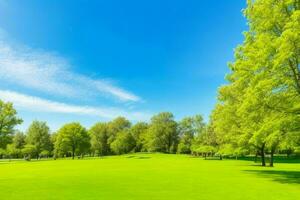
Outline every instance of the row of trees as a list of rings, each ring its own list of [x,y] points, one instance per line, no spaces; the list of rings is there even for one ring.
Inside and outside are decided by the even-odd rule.
[[[219,93],[219,100],[212,114],[209,126],[211,129],[210,140],[207,147],[222,154],[237,155],[253,154],[260,155],[262,159],[262,165],[266,166],[265,154],[270,154],[270,166],[273,166],[273,155],[277,152],[284,152],[289,154],[295,151],[300,151],[300,46],[300,0],[249,0],[247,9],[243,11],[248,20],[249,30],[245,33],[245,38],[244,43],[236,48],[235,53],[235,61],[229,65],[231,72],[227,77],[228,84],[220,88]]]
[[[0,128],[0,157],[19,158],[24,157],[27,159],[53,156],[54,158],[61,157],[71,157],[88,155],[99,156],[118,154],[123,154],[131,152],[153,152],[176,153],[191,153],[191,148],[197,135],[201,135],[205,129],[205,125],[203,119],[200,115],[184,118],[181,122],[176,122],[172,113],[164,112],[154,115],[151,119],[150,123],[140,122],[133,125],[125,117],[119,117],[109,122],[99,122],[94,125],[88,130],[79,123],[75,122],[63,125],[57,132],[51,133],[49,128],[46,122],[38,121],[33,121],[27,130],[25,134],[14,130],[14,126],[23,122],[16,115],[17,113],[11,103],[7,103],[0,101],[0,121],[2,122]]]
[[[218,105],[213,114],[210,123],[206,125],[200,115],[184,118],[180,121],[176,122],[172,113],[166,112],[160,113],[152,117],[150,123],[140,122],[133,125],[125,117],[119,117],[109,122],[99,122],[95,124],[88,130],[79,123],[75,122],[63,125],[57,132],[51,133],[49,128],[46,122],[38,121],[33,121],[27,130],[25,134],[14,130],[14,126],[23,122],[15,115],[17,114],[11,103],[5,103],[0,100],[0,119],[1,123],[0,130],[0,158],[24,158],[29,160],[34,157],[38,159],[42,157],[51,157],[55,158],[62,157],[83,157],[84,155],[99,156],[118,154],[123,154],[131,152],[148,152],[181,153],[208,156],[243,156],[253,154],[260,153],[260,146],[249,136],[249,132],[238,132],[237,125],[241,121],[228,121],[231,120],[237,120],[232,113],[228,113],[229,106],[222,105]],[[276,138],[279,146],[276,150],[289,154],[295,152],[300,146],[299,142],[300,140],[299,134],[290,131],[284,138]],[[260,135],[250,135],[259,141],[265,140],[269,141],[268,138],[264,138]],[[266,142],[263,153],[269,150],[271,143]]]

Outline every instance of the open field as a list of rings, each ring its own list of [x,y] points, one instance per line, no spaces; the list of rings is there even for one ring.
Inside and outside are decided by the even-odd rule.
[[[128,155],[79,160],[53,160],[25,162],[25,161],[0,162],[0,199],[7,200],[58,200],[62,199],[66,200],[119,199],[134,200],[149,199],[153,200],[180,199],[196,199],[207,200],[222,199],[235,200],[239,199],[252,200],[268,199],[273,200],[294,200],[300,198],[300,164],[278,164],[273,168],[255,166],[253,162],[247,161],[223,160],[205,160],[184,155],[146,154],[130,154]]]

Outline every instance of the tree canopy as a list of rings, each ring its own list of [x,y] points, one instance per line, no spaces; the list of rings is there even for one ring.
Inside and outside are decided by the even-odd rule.
[[[57,154],[64,155],[71,153],[72,158],[74,159],[75,155],[79,155],[81,156],[89,150],[90,146],[90,138],[86,130],[80,123],[74,122],[73,123],[69,123],[60,128],[57,134],[57,136],[55,144],[55,150]]]
[[[22,123],[22,119],[18,118],[17,115],[17,111],[13,108],[13,104],[9,102],[6,103],[1,100],[0,101],[0,148],[1,148],[5,149],[7,144],[11,143],[13,134],[14,134],[14,127],[17,125]]]

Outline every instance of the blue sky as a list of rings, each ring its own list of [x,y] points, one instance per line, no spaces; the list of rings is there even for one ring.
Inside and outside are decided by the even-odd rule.
[[[224,76],[228,72],[227,63],[233,60],[233,49],[244,40],[242,33],[248,28],[241,11],[245,6],[245,0],[225,0],[216,2],[208,0],[164,0],[141,1],[135,0],[123,1],[119,0],[103,1],[73,1],[69,0],[57,1],[48,0],[40,1],[35,0],[19,1],[0,0],[0,99],[14,102],[19,114],[25,120],[21,127],[24,131],[33,119],[46,120],[54,131],[64,123],[77,120],[88,127],[98,121],[107,121],[119,115],[123,115],[133,121],[147,120],[154,114],[163,111],[172,111],[178,120],[185,116],[202,113],[207,121],[216,100],[217,88],[225,83]]]

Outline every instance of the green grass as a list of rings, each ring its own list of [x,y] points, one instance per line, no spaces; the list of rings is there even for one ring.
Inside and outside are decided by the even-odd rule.
[[[79,160],[54,160],[28,162],[22,161],[0,161],[0,199],[7,200],[84,200],[100,199],[107,200],[113,199],[127,200],[165,200],[170,199],[197,200],[214,200],[218,199],[237,200],[259,200],[264,199],[275,200],[300,199],[300,164],[291,163],[285,164],[281,163],[272,168],[255,166],[252,161],[218,160],[205,160],[184,155],[144,154],[132,154],[128,155]]]

